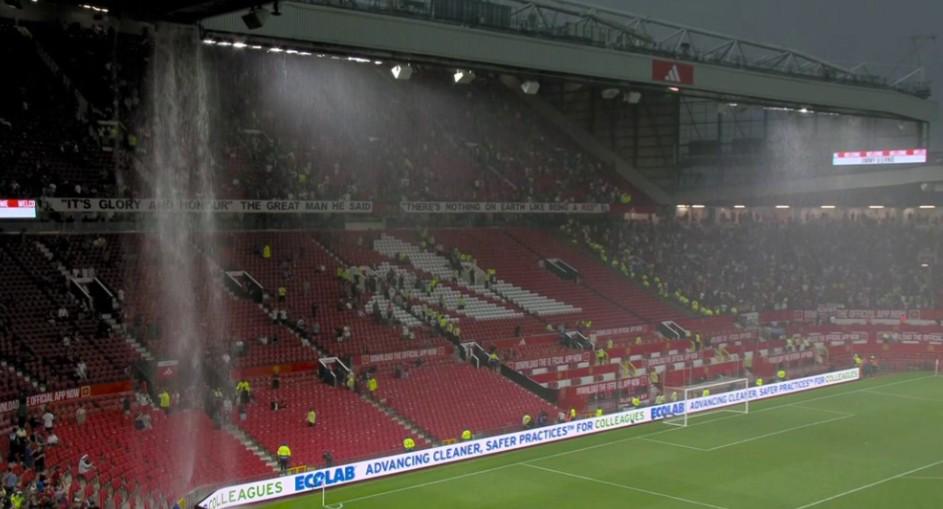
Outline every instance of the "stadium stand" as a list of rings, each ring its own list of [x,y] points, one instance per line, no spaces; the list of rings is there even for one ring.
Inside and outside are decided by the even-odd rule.
[[[522,417],[527,413],[535,419],[540,412],[545,412],[552,423],[556,422],[559,409],[487,369],[479,369],[445,356],[428,360],[417,366],[411,363],[397,362],[378,365],[379,396],[384,403],[440,439],[458,439],[463,430],[468,429],[479,436],[520,429]],[[501,393],[500,400],[494,397]]]
[[[326,385],[308,375],[287,376],[281,388],[273,389],[267,385],[268,379],[254,379],[254,402],[248,406],[247,419],[240,424],[257,442],[270,451],[274,451],[283,443],[291,444],[294,465],[324,465],[324,452],[330,452],[336,461],[343,462],[398,452],[402,446],[402,441],[411,431],[382,410],[348,389]],[[308,427],[305,420],[310,409],[317,411],[317,424],[312,428]],[[280,402],[279,410],[274,410],[273,402]],[[420,441],[420,446],[428,443]]]
[[[124,296],[119,315],[123,324],[118,333],[124,333],[141,342],[154,355],[170,353],[175,344],[170,340],[179,334],[173,323],[173,318],[162,313],[160,303],[153,300],[163,276],[155,271],[157,246],[153,238],[135,234],[59,237],[39,240],[48,243],[57,260],[75,274],[91,273],[100,278],[114,294]],[[213,293],[220,304],[219,310],[227,319],[202,324],[201,333],[206,337],[213,356],[229,354],[235,366],[265,366],[313,359],[314,355],[291,331],[277,323],[256,304],[223,291],[221,272],[214,268],[215,272],[211,278],[202,276],[192,281],[190,287],[196,299],[207,302]],[[194,244],[190,254],[196,260],[204,259]],[[234,346],[238,341],[242,346],[237,350]]]
[[[226,432],[214,427],[209,418],[201,410],[179,410],[167,416],[155,409],[133,405],[131,415],[124,415],[121,397],[105,397],[82,403],[87,412],[86,420],[80,424],[73,418],[77,404],[62,404],[53,410],[59,417],[55,431],[60,444],[48,447],[47,461],[52,465],[59,465],[65,475],[71,475],[73,481],[67,488],[72,499],[85,500],[97,492],[101,495],[108,491],[126,499],[149,499],[151,504],[162,504],[170,497],[198,486],[238,478],[246,478],[272,472],[261,460],[246,449]],[[177,447],[183,435],[197,443],[213,443],[213,455]],[[83,481],[72,467],[87,453],[96,466]],[[150,417],[150,428],[136,430],[133,420],[143,413]]]
[[[230,91],[212,95],[214,113],[227,121],[210,135],[217,159],[207,168],[218,198],[374,200],[375,210],[358,224],[343,217],[247,218],[237,213],[220,220],[221,229],[186,238],[170,263],[159,259],[163,243],[149,219],[118,214],[64,216],[44,213],[34,231],[0,235],[0,423],[2,456],[15,464],[19,488],[35,489],[42,474],[54,479],[46,493],[62,506],[85,503],[107,509],[166,509],[193,489],[273,475],[274,454],[283,443],[292,445],[292,467],[304,469],[356,460],[402,452],[404,436],[415,437],[420,448],[456,440],[466,428],[478,437],[521,428],[524,414],[556,421],[561,410],[624,407],[630,395],[647,402],[660,392],[651,385],[684,385],[723,376],[773,377],[783,366],[798,374],[850,363],[853,355],[902,348],[901,367],[921,361],[920,341],[940,341],[938,316],[908,325],[909,314],[934,308],[940,297],[940,271],[926,273],[943,246],[936,224],[862,217],[774,221],[680,220],[673,209],[638,221],[627,205],[650,206],[649,199],[537,112],[492,74],[458,88],[448,74],[418,73],[406,87],[383,68],[331,58],[311,58],[309,67],[295,67],[270,55],[204,47],[196,57],[225,71],[213,77]],[[0,59],[16,72],[0,81],[0,197],[153,197],[147,153],[155,147],[147,123],[151,33],[128,34],[94,22],[83,25],[12,21],[0,16]],[[400,200],[448,201],[587,202],[627,206],[590,219],[429,217],[400,215]],[[40,424],[47,401],[55,415],[58,444],[46,448],[46,474],[13,449],[31,433],[39,443],[50,435]],[[837,323],[827,313],[838,308],[904,310],[896,323]],[[169,311],[167,281],[172,279],[202,316],[186,325]],[[189,366],[201,377],[188,391],[165,393]],[[323,375],[326,364],[350,366],[352,384]],[[81,480],[75,467],[87,453],[97,468]],[[99,283],[109,298],[103,303],[83,293]],[[662,322],[677,323],[680,338],[663,333]],[[815,315],[807,321],[793,320],[792,310]],[[737,316],[749,310],[757,314],[751,325]],[[184,278],[173,264],[196,268]],[[309,409],[317,412],[316,426],[305,422]],[[368,377],[377,379],[378,390],[365,389]],[[79,224],[106,218],[116,224]]]
[[[298,233],[235,234],[223,242],[227,247],[221,254],[224,267],[248,271],[262,284],[273,300],[277,301],[278,288],[286,288],[285,303],[271,302],[268,307],[286,311],[290,321],[295,324],[301,318],[307,323],[311,341],[323,349],[342,356],[384,352],[403,349],[404,343],[399,328],[362,315],[373,292],[366,292],[363,284],[355,285],[339,276],[347,266],[335,258],[310,235]],[[416,348],[440,345],[441,342],[420,329],[409,347]],[[321,332],[315,335],[311,329],[316,322]],[[346,337],[338,333],[346,327],[350,332]],[[264,256],[265,246],[269,246],[270,258]]]
[[[3,60],[17,70],[0,84],[0,91],[5,99],[0,104],[0,149],[5,162],[4,171],[0,179],[0,192],[9,197],[115,195],[114,177],[108,154],[101,151],[99,142],[89,132],[90,122],[82,116],[75,97],[69,93],[39,56],[33,39],[28,29],[14,25],[8,18],[1,18],[0,23],[0,44]]]
[[[65,277],[48,264],[38,246],[29,237],[7,238],[0,243],[3,279],[12,291],[2,309],[8,337],[3,343],[13,351],[10,356],[11,364],[38,381],[44,388],[61,389],[77,383],[92,383],[116,380],[127,376],[127,368],[138,356],[121,338],[113,335],[110,327],[104,318],[95,315],[84,302],[78,300],[68,289]]]
[[[626,268],[623,273],[647,286],[652,285],[666,298],[691,307],[718,313],[780,309],[811,309],[823,301],[853,308],[891,308],[912,309],[931,306],[934,291],[920,257],[939,249],[940,239],[935,230],[911,221],[880,222],[864,217],[840,220],[821,219],[804,222],[773,223],[749,221],[739,224],[676,221],[666,218],[657,225],[642,223],[626,223],[616,227],[570,223],[568,230],[570,237]]]

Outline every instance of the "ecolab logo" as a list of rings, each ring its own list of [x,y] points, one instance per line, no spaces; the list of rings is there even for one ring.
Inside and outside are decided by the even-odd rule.
[[[694,66],[689,64],[653,59],[652,62],[652,80],[675,84],[690,85],[694,84]]]

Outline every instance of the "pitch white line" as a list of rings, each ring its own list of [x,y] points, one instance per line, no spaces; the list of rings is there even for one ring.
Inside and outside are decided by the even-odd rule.
[[[646,437],[654,436],[687,428],[670,428],[642,435],[637,435],[617,440],[610,441],[585,447],[547,455],[520,462],[511,463],[491,468],[427,482],[354,498],[343,501],[344,504],[378,497],[433,485],[483,474],[526,463],[528,461],[539,461],[578,453],[629,441],[642,439]],[[866,391],[872,388],[871,387],[832,394],[816,398],[807,399],[802,401],[763,408],[751,413],[758,413],[800,405],[807,402],[823,400]],[[933,377],[934,374],[880,385],[872,387],[886,387],[899,385]],[[740,414],[691,424],[688,428],[742,416]]]
[[[794,509],[806,509],[852,494],[883,484],[887,482],[905,477],[917,472],[943,464],[943,459],[902,473],[901,473],[855,488],[846,491],[805,505],[800,506]]]
[[[564,476],[604,485],[664,498],[699,506],[706,507],[713,509],[726,509],[724,507],[685,498],[675,496],[668,494],[604,480],[580,475],[527,463],[522,463],[521,465],[531,468]]]
[[[943,477],[935,476],[907,476],[900,478],[903,479],[924,480],[943,480]]]
[[[682,448],[703,452],[708,452],[712,449],[707,449],[689,445],[661,440],[644,437],[642,439],[643,441]]]
[[[927,398],[918,396],[898,394],[894,393],[885,392],[870,390],[869,391],[865,391],[866,393],[880,395],[897,398],[929,402],[939,403],[943,403],[943,399]]]
[[[779,435],[790,432],[808,428],[814,426],[825,424],[854,417],[854,415],[850,414],[829,419],[792,427],[783,429],[757,436],[748,438],[722,445],[707,449],[705,451],[710,452],[754,441]]]

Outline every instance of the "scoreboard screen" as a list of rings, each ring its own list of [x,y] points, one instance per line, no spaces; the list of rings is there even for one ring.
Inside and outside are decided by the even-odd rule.
[[[872,165],[909,164],[922,163],[926,163],[927,159],[927,149],[896,149],[894,150],[854,151],[844,152],[837,152],[833,153],[833,166]]]
[[[36,200],[22,199],[4,199],[0,198],[0,219],[36,219]]]

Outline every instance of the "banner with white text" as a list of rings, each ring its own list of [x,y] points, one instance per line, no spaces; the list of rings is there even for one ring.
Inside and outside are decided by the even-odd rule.
[[[404,201],[400,204],[403,212],[408,213],[443,214],[472,213],[530,214],[599,214],[609,212],[609,204],[591,203],[501,202],[424,202]]]
[[[373,203],[369,201],[332,201],[326,200],[314,201],[277,200],[183,199],[166,199],[102,198],[45,198],[40,201],[47,208],[57,212],[70,213],[93,213],[100,212],[123,213],[148,213],[163,212],[186,213],[205,213],[282,214],[336,214],[340,213],[365,214],[373,212]]]

